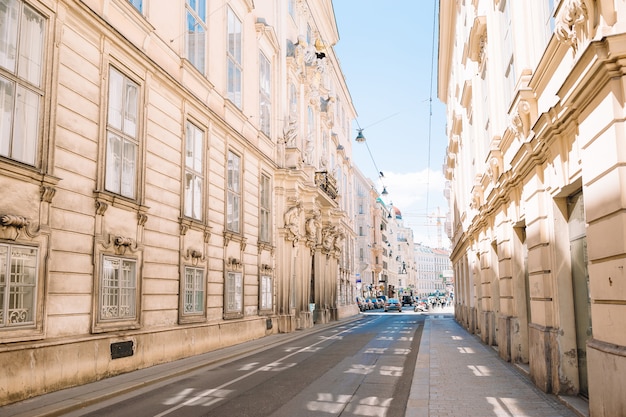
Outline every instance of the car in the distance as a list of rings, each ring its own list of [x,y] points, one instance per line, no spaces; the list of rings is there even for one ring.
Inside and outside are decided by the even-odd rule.
[[[384,311],[386,312],[390,310],[398,310],[400,313],[402,310],[402,305],[400,301],[396,298],[390,298],[385,301]]]
[[[403,297],[402,295],[402,306],[407,305],[412,306],[414,305],[414,301],[412,296],[408,295],[404,295]]]

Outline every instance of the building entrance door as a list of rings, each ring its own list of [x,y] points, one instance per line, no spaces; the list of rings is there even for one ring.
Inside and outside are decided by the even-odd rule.
[[[583,396],[588,397],[587,356],[586,342],[592,337],[591,308],[589,289],[589,278],[587,266],[587,247],[585,231],[585,219],[582,192],[568,198],[570,247],[575,316],[579,382],[579,393]]]

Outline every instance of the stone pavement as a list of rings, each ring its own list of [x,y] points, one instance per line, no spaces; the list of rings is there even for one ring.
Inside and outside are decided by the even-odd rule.
[[[469,333],[454,320],[452,307],[429,311],[425,324],[420,345],[410,396],[405,417],[586,417],[588,406],[585,401],[575,398],[561,398],[543,393],[530,382],[529,378],[513,364],[503,361],[494,349],[483,344],[476,336]]]

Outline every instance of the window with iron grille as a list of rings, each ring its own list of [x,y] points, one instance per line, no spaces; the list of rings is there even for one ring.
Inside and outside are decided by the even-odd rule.
[[[104,255],[103,260],[100,285],[99,319],[103,321],[135,319],[137,314],[136,309],[137,282],[136,273],[136,260]]]
[[[243,283],[242,274],[238,272],[227,272],[226,286],[225,297],[226,295],[225,312],[228,313],[237,313],[242,312],[243,302],[242,304],[243,296]]]
[[[38,269],[37,267],[38,249],[33,247],[14,245],[0,244],[0,328],[16,327],[35,324],[35,313]]]
[[[184,298],[184,314],[203,314],[205,309],[205,298],[204,275],[204,270],[201,268],[189,267],[185,267]]]

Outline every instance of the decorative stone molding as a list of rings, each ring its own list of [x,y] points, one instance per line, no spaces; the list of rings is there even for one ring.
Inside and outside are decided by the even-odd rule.
[[[257,35],[257,39],[266,38],[270,44],[271,44],[275,51],[278,51],[280,47],[279,44],[278,38],[276,34],[275,29],[271,26],[267,24],[266,20],[262,18],[258,18],[255,24],[255,28]]]
[[[148,219],[148,218],[147,214],[139,212],[138,214],[137,212],[138,225],[140,226],[144,226],[146,223]]]
[[[225,262],[228,270],[233,271],[239,272],[243,270],[243,266],[242,262],[238,259],[233,257],[229,257]]]
[[[517,105],[516,110],[511,117],[509,129],[511,130],[518,139],[522,141],[529,136],[530,132],[530,127],[531,122],[530,117],[531,110],[530,103],[525,100],[520,100]]]
[[[484,65],[486,56],[487,34],[486,17],[484,16],[477,16],[470,31],[468,42],[469,50],[469,58],[478,64],[480,69]]]
[[[263,242],[259,241],[257,243],[258,252],[259,256],[263,251],[268,251],[273,257],[275,249],[274,246],[267,242]]]
[[[39,231],[35,228],[33,226],[27,218],[23,216],[14,214],[2,214],[0,217],[0,238],[3,238],[15,241],[20,237],[23,231],[30,239],[37,237],[39,235]]]
[[[114,250],[117,255],[124,255],[129,248],[133,253],[137,251],[138,247],[137,246],[136,241],[131,238],[119,235],[115,235],[109,234],[109,241],[103,246],[106,248],[113,246]]]
[[[259,271],[261,275],[273,275],[274,271],[274,269],[271,265],[265,264],[261,264],[259,268]]]
[[[41,201],[48,203],[51,203],[53,198],[56,193],[56,189],[54,187],[50,186],[43,185],[40,187]]]
[[[584,0],[564,0],[556,17],[555,28],[555,34],[557,39],[561,42],[572,48],[573,54],[577,53],[580,43],[588,36],[587,23],[589,19],[589,8]]]
[[[184,257],[187,260],[191,260],[192,263],[195,267],[200,261],[204,262],[206,259],[202,251],[196,250],[198,249],[188,248]]]
[[[101,200],[97,200],[95,201],[96,215],[103,216],[108,208],[109,207],[108,203]]]
[[[471,192],[472,198],[470,204],[470,208],[475,210],[479,210],[482,205],[483,205],[484,191],[482,184],[482,180],[481,175],[477,174],[474,181],[474,185]]]

